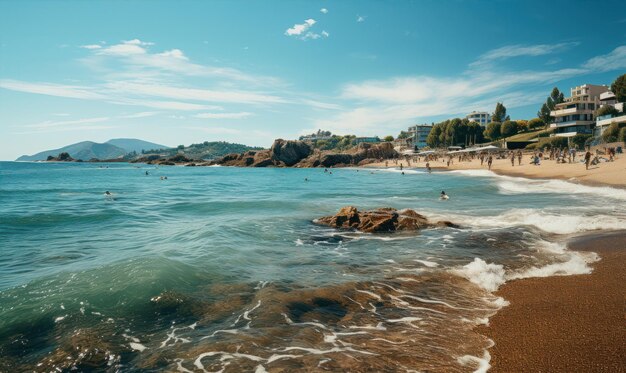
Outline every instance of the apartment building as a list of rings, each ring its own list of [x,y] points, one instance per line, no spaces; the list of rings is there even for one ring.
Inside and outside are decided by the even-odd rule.
[[[566,98],[564,102],[556,105],[554,109],[550,114],[555,120],[550,126],[555,129],[555,134],[563,136],[571,135],[575,133],[586,134],[591,134],[596,123],[595,112],[601,105],[601,95],[609,91],[609,87],[602,85],[597,85],[585,84],[571,89],[571,96]]]
[[[491,115],[487,112],[483,112],[473,111],[465,116],[470,121],[476,122],[480,124],[481,126],[485,127],[491,120]]]

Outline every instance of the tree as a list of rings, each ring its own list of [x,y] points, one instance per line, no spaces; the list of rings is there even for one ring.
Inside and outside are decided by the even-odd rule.
[[[495,111],[492,115],[492,121],[495,122],[502,122],[508,120],[509,120],[509,116],[506,115],[506,108],[502,103],[498,102],[496,105]]]
[[[527,125],[530,130],[541,128],[545,127],[545,122],[540,118],[534,118],[530,120]]]
[[[518,133],[519,127],[518,123],[515,121],[506,120],[508,121],[503,122],[500,129],[501,135],[501,136],[506,138],[507,137],[512,136]]]
[[[390,135],[389,135],[385,137],[384,136],[384,141],[389,142],[393,141],[394,139],[394,137]]]
[[[176,148],[179,150],[182,150],[186,147],[184,145],[180,145]]]
[[[564,102],[565,99],[563,93],[559,91],[558,87],[554,87],[550,95],[537,113],[537,117],[541,119],[546,125],[552,122],[552,118],[549,113],[555,108],[555,105]]]
[[[626,74],[624,74],[618,77],[617,77],[615,81],[611,84],[611,90],[615,95],[618,102],[626,102]]]
[[[626,143],[626,127],[625,127],[621,129],[619,133],[618,140],[619,141]]]
[[[615,116],[620,113],[619,112],[614,106],[610,105],[605,105],[601,107],[596,111],[596,117],[597,117],[608,115]]]
[[[484,135],[493,141],[499,139],[501,135],[501,123],[499,122],[492,122],[487,125],[487,126],[484,132]]]
[[[619,134],[620,129],[618,123],[614,122],[607,127],[602,134],[602,137],[605,142],[612,142],[617,141],[617,138]]]

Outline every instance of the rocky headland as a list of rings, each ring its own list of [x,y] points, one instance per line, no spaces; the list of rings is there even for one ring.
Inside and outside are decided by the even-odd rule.
[[[333,167],[360,166],[378,161],[382,159],[397,158],[398,154],[394,149],[392,144],[387,142],[374,144],[368,143],[362,143],[342,153],[315,149],[305,141],[276,139],[269,150],[249,151],[240,154],[232,153],[210,163],[227,166],[250,167]]]
[[[415,231],[429,228],[446,227],[459,228],[459,226],[449,221],[440,221],[434,222],[430,221],[424,216],[411,209],[398,210],[394,208],[382,208],[366,211],[358,211],[356,207],[352,206],[347,206],[340,209],[337,214],[320,218],[312,221],[317,224],[324,225],[339,229],[354,230],[369,233],[384,233],[400,231]]]

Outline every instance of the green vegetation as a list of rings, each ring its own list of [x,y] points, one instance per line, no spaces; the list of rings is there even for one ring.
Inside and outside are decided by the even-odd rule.
[[[494,141],[500,138],[501,138],[501,123],[499,122],[490,122],[486,127],[485,132],[484,130],[484,135],[491,140]]]
[[[387,142],[390,142],[394,140],[394,137],[390,135],[386,136],[385,136],[383,140]]]
[[[573,137],[572,138],[572,143],[579,149],[583,149],[591,139],[593,136],[589,134],[578,134]]]
[[[167,157],[171,157],[180,154],[193,159],[213,159],[232,153],[242,153],[251,150],[261,150],[264,148],[258,147],[252,147],[241,144],[231,143],[221,141],[211,142],[205,141],[204,143],[192,144],[188,146],[180,145],[176,148],[164,149],[157,149],[142,151],[142,154],[147,155],[155,154]]]
[[[565,99],[563,93],[559,91],[558,87],[554,87],[550,95],[537,113],[537,117],[543,121],[546,125],[552,122],[552,118],[549,113],[555,108],[555,105],[564,102]]]
[[[509,117],[506,113],[506,108],[502,103],[498,102],[496,106],[495,110],[492,115],[492,121],[495,122],[503,122],[511,119]]]
[[[621,126],[617,123],[615,122],[610,124],[606,130],[602,133],[602,137],[605,142],[613,142],[618,141],[618,138],[620,131]]]
[[[311,140],[310,143],[315,149],[324,150],[330,150],[343,151],[351,148],[355,146],[355,135],[348,135],[344,136],[332,135],[330,138],[321,140]]]
[[[619,114],[619,112],[614,106],[610,105],[605,105],[601,107],[596,111],[596,117],[598,117],[608,115],[614,116],[618,114]]]
[[[504,122],[503,122],[500,129],[501,135],[504,138],[512,136],[518,133],[520,129],[519,125],[516,121],[512,121],[508,120]]]
[[[611,90],[615,95],[618,102],[626,102],[626,74],[623,74],[615,79],[615,80],[611,85]]]
[[[544,120],[540,118],[534,118],[529,121],[528,122],[527,126],[529,130],[534,130],[539,128],[543,128],[546,126],[546,122],[542,121]]]
[[[441,146],[449,146],[470,145],[484,142],[483,129],[477,122],[471,122],[466,119],[454,118],[456,119],[447,120],[433,125],[433,127],[426,140],[429,147],[434,148]]]
[[[622,142],[626,143],[626,127],[625,127],[621,129],[618,136],[618,141],[622,141]]]
[[[509,141],[529,141],[535,138],[548,137],[549,137],[552,132],[553,134],[553,130],[551,129],[546,130],[542,128],[541,130],[537,130],[520,133],[519,133],[506,139]]]

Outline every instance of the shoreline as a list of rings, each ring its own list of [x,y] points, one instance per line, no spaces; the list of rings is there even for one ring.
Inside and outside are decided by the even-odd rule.
[[[518,166],[518,159],[515,160],[515,166],[511,166],[510,159],[494,159],[491,171],[499,175],[535,179],[556,179],[589,186],[605,186],[626,189],[626,155],[621,154],[612,162],[602,162],[596,166],[591,166],[589,170],[585,170],[585,164],[579,162],[562,164],[558,164],[553,160],[543,160],[540,166],[529,165],[528,155],[526,153],[522,159],[522,164]],[[447,161],[441,159],[437,161],[430,161],[431,169],[446,171],[451,170],[488,170],[486,162],[482,165],[478,159],[459,162],[457,157],[448,167]],[[365,166],[367,168],[398,168],[401,162],[407,169],[414,168],[426,168],[426,161],[408,163],[404,160],[398,160],[398,165],[392,160],[388,160],[388,166],[383,162],[372,163]]]
[[[568,249],[575,251],[594,251],[601,257],[600,261],[592,264],[593,270],[592,274],[530,278],[511,281],[503,285],[495,294],[509,301],[510,305],[503,308],[490,318],[488,326],[477,327],[476,331],[492,339],[495,344],[490,348],[492,372],[568,372],[579,371],[592,372],[599,371],[626,372],[626,365],[623,359],[626,354],[626,330],[623,326],[624,314],[624,300],[626,296],[626,230],[585,234],[572,238],[568,243]]]

